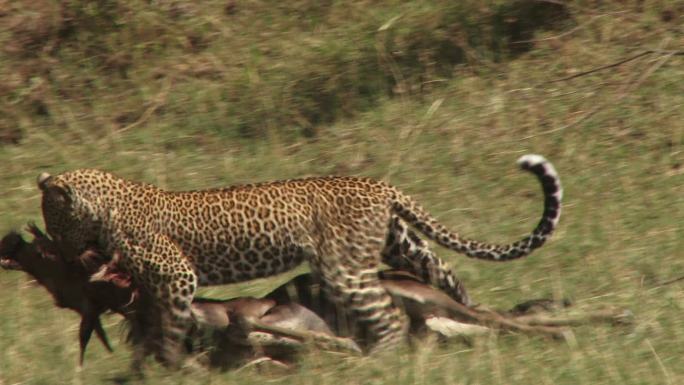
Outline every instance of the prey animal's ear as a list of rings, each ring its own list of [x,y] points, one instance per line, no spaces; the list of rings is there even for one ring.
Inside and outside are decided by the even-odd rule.
[[[20,249],[26,245],[27,243],[19,233],[15,231],[11,231],[3,237],[0,241],[0,258],[7,257],[14,258]]]
[[[41,191],[45,191],[48,185],[49,180],[53,177],[49,174],[50,173],[44,172],[37,176],[37,184],[39,188]]]

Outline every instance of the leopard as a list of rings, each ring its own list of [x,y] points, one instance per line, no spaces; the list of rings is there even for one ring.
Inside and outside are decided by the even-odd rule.
[[[170,366],[179,363],[178,346],[192,323],[191,303],[198,287],[236,283],[275,275],[292,269],[306,262],[329,296],[367,332],[366,352],[386,351],[404,340],[407,332],[408,319],[380,283],[378,273],[382,264],[414,274],[466,306],[472,303],[468,294],[447,263],[435,254],[418,233],[440,246],[472,258],[494,261],[506,261],[524,257],[544,244],[557,227],[561,212],[562,190],[559,176],[553,165],[541,155],[527,154],[517,160],[520,168],[533,174],[541,185],[543,193],[543,212],[537,226],[520,240],[507,244],[493,244],[466,238],[442,225],[414,199],[388,183],[367,177],[347,176],[328,176],[281,180],[199,190],[171,191],[147,183],[128,180],[103,170],[83,168],[52,175],[42,172],[36,181],[42,193],[41,208],[47,232],[63,250],[64,255],[78,255],[86,250],[96,250],[104,255],[114,255],[136,284],[151,296],[162,315],[158,325],[162,335],[158,358]]]

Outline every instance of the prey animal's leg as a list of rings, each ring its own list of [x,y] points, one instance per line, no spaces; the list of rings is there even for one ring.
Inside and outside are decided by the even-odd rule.
[[[467,306],[472,305],[466,290],[461,281],[456,278],[447,263],[434,254],[429,248],[427,242],[422,239],[414,232],[397,216],[393,216],[390,221],[390,228],[382,254],[383,262],[395,269],[404,270],[414,274],[428,283],[443,291],[456,301]]]
[[[94,313],[87,307],[82,316],[79,328],[79,343],[80,347],[79,364],[81,366],[83,365],[86,348],[91,337],[93,331],[95,331],[97,336],[108,351],[113,353],[113,350],[109,342],[106,334],[103,328],[99,317],[99,313]]]

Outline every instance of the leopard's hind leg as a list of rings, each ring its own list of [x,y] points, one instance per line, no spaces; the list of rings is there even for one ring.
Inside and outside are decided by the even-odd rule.
[[[357,327],[357,335],[364,339],[363,344],[370,353],[385,351],[404,342],[408,334],[408,319],[402,310],[394,304],[390,295],[381,284],[378,275],[383,236],[351,231],[342,236],[329,234],[324,237],[314,257],[309,259],[313,273],[321,278],[323,288],[331,299],[343,309],[346,316],[354,320]]]
[[[427,242],[422,239],[414,232],[397,216],[391,216],[389,231],[382,254],[382,261],[393,268],[410,272],[435,287],[443,291],[458,302],[467,306],[472,304],[465,288],[461,281],[455,277],[447,263],[434,254],[429,248]]]
[[[356,336],[362,338],[363,344],[370,353],[387,350],[403,343],[407,335],[408,321],[402,310],[393,304],[391,297],[380,283],[376,269],[356,270],[337,269],[336,271],[328,270],[317,272],[318,268],[312,270],[322,278],[323,288],[331,299],[346,311],[345,315],[356,323]]]

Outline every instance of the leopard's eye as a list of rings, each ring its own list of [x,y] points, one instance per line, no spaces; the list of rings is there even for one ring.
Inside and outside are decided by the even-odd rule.
[[[65,195],[57,193],[58,194],[54,194],[54,200],[57,202],[61,203],[65,203],[66,201],[67,200]]]
[[[67,190],[63,188],[55,186],[56,187],[51,187],[49,193],[55,203],[63,205],[67,205],[71,203],[71,198]]]

